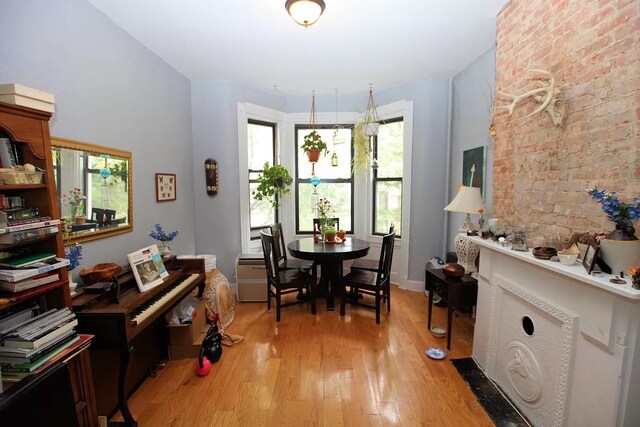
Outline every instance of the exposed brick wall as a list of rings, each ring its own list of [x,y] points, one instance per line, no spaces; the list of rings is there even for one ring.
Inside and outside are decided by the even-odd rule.
[[[551,71],[566,100],[567,114],[564,127],[555,127],[546,112],[523,119],[537,105],[532,101],[521,101],[510,119],[506,113],[496,112],[493,119],[498,133],[495,138],[493,174],[493,217],[503,219],[514,225],[537,225],[539,233],[566,233],[585,230],[610,230],[614,227],[605,217],[597,203],[583,190],[595,186],[617,192],[622,199],[629,201],[640,193],[640,0],[512,0],[498,15],[496,89],[504,92],[520,94],[537,86],[528,70],[539,69]],[[508,103],[498,97],[497,105]]]

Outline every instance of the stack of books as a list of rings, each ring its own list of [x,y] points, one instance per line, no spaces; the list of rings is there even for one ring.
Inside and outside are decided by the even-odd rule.
[[[32,241],[42,237],[58,233],[59,229],[60,219],[54,219],[48,216],[40,216],[37,208],[19,208],[0,209],[0,245],[8,245]]]
[[[2,325],[6,325],[7,321],[0,321],[1,344],[0,349],[0,367],[2,381],[18,381],[28,375],[38,372],[48,365],[55,357],[80,340],[75,330],[77,323],[75,316],[67,307],[60,309],[54,309],[27,320],[22,319],[17,325],[12,327],[8,330]]]
[[[54,253],[36,253],[32,254],[15,256],[0,261],[0,291],[6,291],[14,293],[23,291],[49,283],[54,282],[59,279],[59,274],[50,272],[69,265],[69,260],[65,258],[57,258]]]

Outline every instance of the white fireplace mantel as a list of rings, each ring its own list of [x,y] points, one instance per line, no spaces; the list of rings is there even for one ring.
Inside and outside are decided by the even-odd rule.
[[[474,336],[473,357],[489,377],[500,386],[516,405],[536,426],[640,426],[640,290],[632,289],[630,277],[625,285],[611,284],[609,275],[590,276],[580,264],[565,266],[557,262],[536,259],[531,252],[518,252],[478,237],[468,237],[481,247],[478,287],[478,298]]]

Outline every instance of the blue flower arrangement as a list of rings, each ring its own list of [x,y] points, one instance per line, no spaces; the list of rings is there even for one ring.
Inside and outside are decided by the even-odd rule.
[[[65,248],[65,254],[66,258],[70,261],[70,265],[68,267],[69,272],[79,266],[82,259],[83,258],[82,251],[83,250],[82,245],[78,244],[74,244]]]
[[[156,223],[153,230],[148,235],[155,240],[163,242],[171,242],[179,235],[179,231],[177,230],[166,233],[165,232],[160,224]]]
[[[637,239],[635,236],[634,221],[640,220],[640,197],[633,198],[633,203],[626,203],[620,202],[615,192],[608,192],[605,190],[599,190],[595,187],[587,191],[590,196],[602,204],[602,209],[606,214],[608,219],[616,224],[616,229],[623,233],[628,240],[633,240]]]

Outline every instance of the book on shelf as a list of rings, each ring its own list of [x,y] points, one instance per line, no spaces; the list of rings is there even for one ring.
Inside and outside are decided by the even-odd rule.
[[[29,278],[44,273],[62,268],[68,266],[71,262],[65,258],[53,258],[48,260],[35,263],[27,267],[18,269],[0,269],[0,280],[10,282],[15,282]]]
[[[58,281],[60,276],[57,272],[52,274],[47,274],[42,276],[30,278],[14,282],[0,281],[0,290],[15,293],[24,291],[33,288]]]
[[[30,219],[36,218],[40,216],[38,208],[28,208],[18,207],[16,208],[7,208],[0,210],[0,225],[4,224],[3,226],[11,225],[11,222]]]
[[[5,137],[0,137],[0,162],[3,168],[9,168],[19,165],[14,145],[10,139]]]
[[[156,245],[151,245],[127,255],[128,259],[139,289],[141,293],[148,290],[163,283],[163,279],[169,275],[162,261],[162,258]]]
[[[1,225],[2,228],[15,226],[29,224],[53,220],[50,216],[38,216],[40,217],[29,218],[31,219],[14,220],[8,221],[6,225]]]
[[[8,347],[0,347],[0,363],[23,364],[32,363],[44,355],[61,345],[70,341],[77,336],[76,330],[72,330],[59,337],[35,349],[28,349]]]
[[[56,254],[54,253],[47,252],[43,253],[38,253],[25,255],[13,256],[0,261],[0,267],[10,268],[15,269],[29,266],[33,264],[41,261],[45,261],[52,258],[55,258]]]
[[[74,329],[78,324],[77,319],[73,318],[72,321],[68,319],[63,321],[57,320],[54,327],[50,328],[44,327],[40,330],[36,331],[37,335],[26,335],[30,338],[26,338],[22,336],[14,336],[10,333],[3,341],[4,347],[17,347],[29,349],[39,348],[48,342],[57,338],[63,335],[67,332]]]
[[[5,373],[29,373],[34,371],[44,365],[49,360],[76,342],[80,340],[80,337],[76,335],[75,337],[66,342],[60,344],[52,350],[42,355],[34,361],[30,363],[20,364],[3,364],[1,369],[3,377]]]
[[[59,219],[47,219],[42,221],[23,224],[20,225],[10,226],[0,228],[0,234],[11,233],[13,232],[52,226],[61,224]]]
[[[54,225],[56,226],[45,227],[29,230],[18,231],[16,232],[4,234],[0,234],[0,244],[11,244],[22,243],[32,241],[44,237],[51,235],[57,234],[59,230],[59,225]]]
[[[11,312],[12,311],[0,313],[0,338],[8,332],[26,323],[35,316],[39,309],[39,306],[36,304],[31,307],[20,309],[22,310]]]

